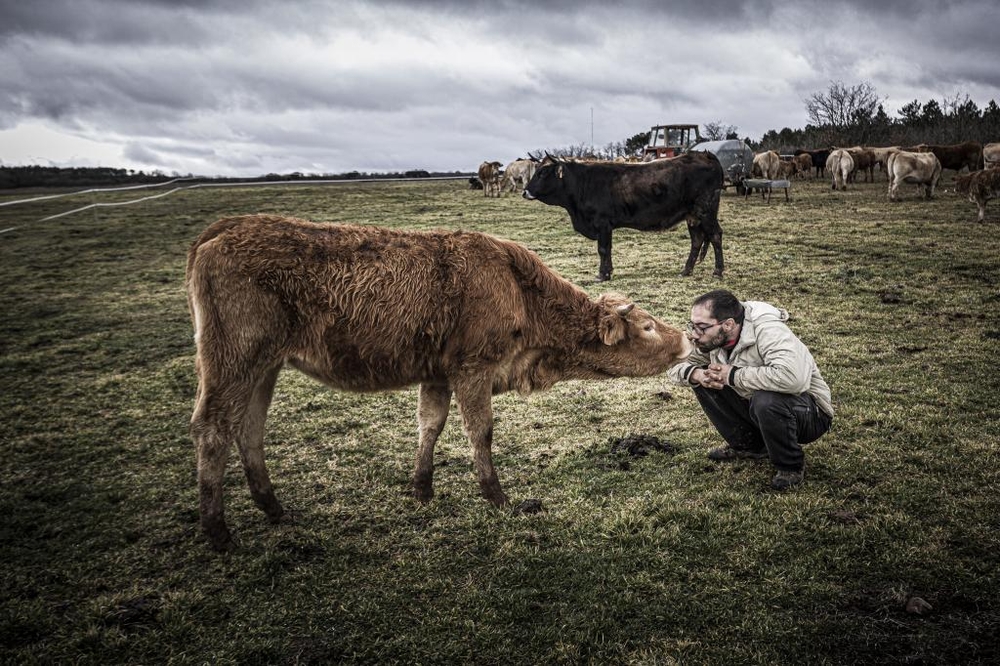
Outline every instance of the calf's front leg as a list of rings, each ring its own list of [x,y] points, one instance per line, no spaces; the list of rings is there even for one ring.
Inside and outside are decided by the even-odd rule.
[[[488,501],[498,507],[508,504],[508,498],[502,489],[492,461],[491,449],[493,434],[493,423],[491,399],[491,386],[486,380],[475,379],[455,384],[455,396],[462,414],[464,429],[472,445],[474,465],[476,469],[482,495]]]
[[[445,425],[450,405],[451,389],[446,385],[422,383],[419,388],[418,411],[419,444],[413,481],[413,490],[415,498],[423,503],[433,498],[433,455],[436,442]]]

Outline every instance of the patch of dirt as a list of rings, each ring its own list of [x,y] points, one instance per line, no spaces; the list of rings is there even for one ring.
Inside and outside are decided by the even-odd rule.
[[[913,345],[903,345],[897,347],[896,350],[902,353],[914,354],[922,352],[927,350],[929,348],[927,346]]]
[[[513,510],[513,515],[527,515],[536,514],[545,510],[540,499],[527,499],[518,504]]]
[[[107,611],[104,618],[104,625],[109,626],[116,626],[126,631],[148,628],[156,624],[159,611],[159,602],[155,599],[143,597],[123,601]]]
[[[886,291],[879,294],[882,303],[889,304],[898,304],[903,302],[903,297],[899,293]]]
[[[864,517],[848,509],[840,509],[838,510],[830,511],[827,515],[829,519],[837,523],[844,524],[860,524]]]
[[[610,450],[612,454],[626,454],[632,457],[640,457],[647,456],[651,450],[671,454],[677,452],[677,447],[671,443],[651,435],[643,435],[629,434],[628,436],[620,438],[613,437],[609,438]]]

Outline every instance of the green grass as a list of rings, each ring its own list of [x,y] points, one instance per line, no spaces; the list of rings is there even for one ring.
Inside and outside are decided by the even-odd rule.
[[[573,233],[564,211],[512,197],[492,201],[456,182],[193,190],[129,207],[89,211],[40,224],[39,218],[90,202],[92,196],[0,208],[0,249],[0,365],[4,386],[0,396],[0,661],[12,663],[272,663],[971,664],[1000,662],[1000,429],[995,351],[1000,343],[1000,268],[995,207],[986,225],[974,224],[975,206],[944,192],[928,203],[907,189],[904,202],[889,204],[884,182],[832,193],[826,181],[794,183],[791,203],[723,196],[727,275],[712,279],[710,262],[679,278],[689,239],[682,228],[659,234],[616,231],[614,281],[595,285],[596,245]],[[467,442],[454,413],[436,449],[435,500],[422,506],[407,496],[416,444],[415,391],[361,395],[332,392],[289,370],[280,378],[265,437],[269,467],[279,497],[296,522],[272,527],[252,504],[235,453],[226,480],[227,517],[241,548],[230,557],[211,553],[198,528],[193,447],[186,432],[195,386],[192,334],[182,287],[186,248],[203,227],[222,215],[256,212],[404,227],[477,229],[524,242],[555,269],[593,294],[621,290],[667,321],[682,324],[696,295],[718,286],[787,308],[833,389],[838,412],[832,431],[807,449],[807,483],[789,494],[771,493],[766,463],[711,464],[704,452],[719,441],[689,392],[659,379],[561,383],[545,394],[496,397],[494,459],[511,500],[540,499],[545,511],[529,516],[492,508],[479,497]],[[611,452],[609,439],[632,433],[652,434],[674,444],[676,451],[634,458]],[[922,616],[905,612],[913,595],[934,607]],[[135,193],[102,194],[101,201],[133,198]]]

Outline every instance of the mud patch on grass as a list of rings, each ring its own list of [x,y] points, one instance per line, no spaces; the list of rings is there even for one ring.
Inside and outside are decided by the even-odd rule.
[[[657,451],[669,454],[675,453],[678,449],[674,444],[651,435],[630,434],[625,437],[609,437],[610,452],[615,455],[627,455],[633,457],[645,457],[652,451]]]

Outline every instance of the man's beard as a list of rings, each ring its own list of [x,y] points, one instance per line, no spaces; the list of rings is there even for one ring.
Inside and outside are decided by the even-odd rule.
[[[720,330],[717,335],[711,338],[706,343],[699,342],[695,343],[698,350],[702,353],[708,353],[723,346],[726,341],[726,336],[724,332]]]

